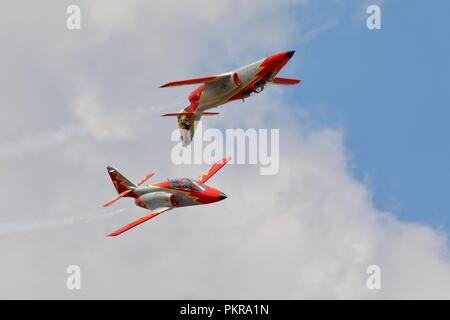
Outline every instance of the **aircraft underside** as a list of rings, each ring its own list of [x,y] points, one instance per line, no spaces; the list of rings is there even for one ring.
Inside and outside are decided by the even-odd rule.
[[[184,147],[190,144],[194,135],[196,125],[202,116],[218,114],[206,111],[212,109],[231,101],[238,100],[244,100],[253,95],[262,92],[268,83],[287,85],[297,84],[301,80],[282,78],[276,78],[278,73],[290,59],[295,51],[287,51],[271,56],[240,68],[234,71],[214,76],[169,82],[160,87],[169,87],[196,84],[201,84],[188,97],[190,104],[178,113],[165,114],[164,116],[177,116],[179,132]]]

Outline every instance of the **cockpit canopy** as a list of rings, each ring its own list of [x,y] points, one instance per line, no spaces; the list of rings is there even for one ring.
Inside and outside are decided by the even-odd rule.
[[[206,188],[204,185],[191,179],[187,178],[182,178],[180,179],[170,179],[169,181],[169,185],[173,188],[181,190],[191,191],[200,192],[205,190]]]

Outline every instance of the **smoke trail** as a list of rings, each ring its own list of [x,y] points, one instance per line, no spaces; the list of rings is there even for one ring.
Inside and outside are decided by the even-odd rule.
[[[105,219],[116,215],[125,210],[125,207],[117,210],[109,212],[93,217],[71,217],[60,219],[55,219],[38,221],[26,222],[20,222],[4,224],[0,224],[0,238],[19,236],[28,235],[37,232],[45,231],[70,226],[82,224],[86,224]]]
[[[45,148],[61,145],[65,144],[69,140],[84,133],[81,127],[76,125],[67,125],[55,130],[51,130],[43,132],[31,134],[20,139],[12,141],[0,142],[0,159],[12,157],[18,157],[31,152],[35,152]]]
[[[136,122],[140,120],[143,124],[148,117],[158,115],[169,110],[179,110],[174,108],[181,106],[184,101],[176,101],[178,102],[165,105],[141,106],[130,111],[129,109],[121,110],[113,113],[100,105],[94,109],[90,103],[80,109],[77,114],[80,121],[65,125],[57,129],[40,132],[35,132],[16,140],[0,141],[0,160],[10,158],[19,157],[31,152],[37,152],[46,148],[52,148],[65,145],[71,140],[80,139],[88,135],[97,138],[103,139],[108,137],[121,138],[134,135],[137,126]]]

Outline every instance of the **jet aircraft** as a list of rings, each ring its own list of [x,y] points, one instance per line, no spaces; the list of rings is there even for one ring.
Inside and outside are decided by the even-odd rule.
[[[187,85],[199,84],[201,85],[191,92],[188,98],[190,104],[179,112],[175,113],[168,113],[161,116],[176,116],[178,120],[178,125],[183,146],[189,145],[193,138],[196,126],[202,115],[209,116],[220,114],[216,112],[208,112],[207,110],[214,108],[234,100],[244,100],[254,94],[262,92],[266,84],[283,85],[294,85],[300,83],[301,80],[277,77],[279,72],[293,56],[296,51],[288,51],[276,54],[242,67],[236,70],[218,75],[170,82],[162,85],[161,88],[172,87]]]
[[[114,185],[119,195],[102,205],[106,207],[123,197],[131,197],[135,199],[135,204],[143,208],[150,210],[150,212],[142,217],[111,233],[107,236],[116,236],[144,222],[157,216],[162,213],[174,208],[212,203],[226,199],[228,197],[222,192],[204,184],[232,158],[226,157],[211,166],[209,170],[195,179],[184,178],[172,179],[158,183],[142,186],[155,173],[149,173],[135,184],[131,182],[126,178],[115,168],[108,166],[107,170]]]

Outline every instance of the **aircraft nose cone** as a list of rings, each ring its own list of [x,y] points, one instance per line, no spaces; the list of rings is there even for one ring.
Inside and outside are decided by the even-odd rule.
[[[287,50],[286,55],[289,59],[294,55],[295,51],[296,50],[291,50],[293,51],[288,51]]]
[[[226,196],[225,194],[221,192],[218,197],[219,201],[223,200],[227,198],[227,194]]]

